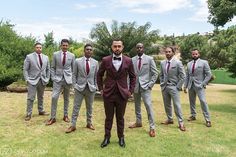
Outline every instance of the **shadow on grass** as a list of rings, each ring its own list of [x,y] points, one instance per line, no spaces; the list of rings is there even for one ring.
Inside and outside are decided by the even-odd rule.
[[[224,90],[220,90],[220,92],[229,93],[233,93],[231,94],[235,93],[236,95],[236,89],[226,89]]]
[[[231,113],[235,114],[236,112],[236,105],[228,104],[220,104],[222,105],[216,104],[212,104],[214,105],[210,105],[210,110],[216,111],[220,112]]]

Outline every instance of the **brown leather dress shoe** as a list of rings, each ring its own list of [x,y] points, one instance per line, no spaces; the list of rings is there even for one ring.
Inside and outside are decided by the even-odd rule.
[[[191,121],[193,121],[197,119],[195,118],[197,117],[191,116],[186,120]]]
[[[95,130],[94,126],[92,124],[88,124],[87,123],[86,128],[93,130]]]
[[[76,130],[76,127],[75,126],[71,126],[64,132],[66,133],[70,133]]]
[[[155,130],[153,129],[152,128],[149,132],[150,137],[155,137]]]
[[[210,121],[206,121],[206,125],[207,127],[211,127],[212,126]]]
[[[181,131],[186,131],[186,129],[184,125],[185,124],[181,124],[180,123],[179,128]]]
[[[39,115],[48,116],[50,114],[44,111],[41,112],[39,112]]]
[[[47,127],[49,125],[51,125],[56,122],[56,119],[54,118],[52,118],[46,122]]]
[[[25,121],[29,121],[31,119],[31,115],[27,115],[25,118]]]
[[[142,127],[142,123],[134,123],[130,125],[129,128],[132,128],[130,129],[135,128]]]
[[[63,119],[64,121],[68,123],[69,122],[71,121],[69,120],[68,116],[64,116]]]
[[[173,124],[175,123],[171,120],[167,120],[163,122],[160,123],[166,125]]]

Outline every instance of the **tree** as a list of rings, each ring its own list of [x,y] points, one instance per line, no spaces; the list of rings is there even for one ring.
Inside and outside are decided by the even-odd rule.
[[[231,21],[232,19],[236,14],[236,1],[234,0],[208,0],[208,7],[210,15],[208,17],[208,21],[212,24],[217,28],[220,26],[224,26],[227,22]]]
[[[110,49],[112,42],[113,38],[118,38],[122,40],[124,44],[124,53],[131,57],[135,55],[136,55],[135,49],[134,49],[137,43],[141,42],[145,45],[146,49],[146,53],[150,54],[151,53],[157,53],[159,49],[155,47],[152,47],[152,44],[159,38],[158,34],[159,32],[158,30],[148,31],[151,27],[151,23],[146,23],[146,24],[142,26],[138,26],[137,27],[136,22],[131,22],[118,24],[118,22],[117,21],[113,21],[111,25],[111,30],[110,32],[105,22],[103,22],[96,24],[94,28],[93,27],[90,33],[90,36],[93,41],[94,45],[95,59],[100,60],[105,56],[111,54],[111,49]]]
[[[35,38],[31,37],[32,36],[26,37],[18,36],[16,32],[13,29],[14,25],[9,22],[6,22],[0,21],[0,73],[0,87],[4,87],[10,84],[15,81],[16,81],[23,76],[22,74],[23,62],[25,58],[26,55],[33,50],[33,46],[35,42]]]
[[[202,58],[205,58],[207,54],[208,50],[208,37],[197,33],[196,34],[192,34],[185,37],[181,40],[179,41],[178,45],[180,46],[181,56],[184,64],[186,64],[190,59],[191,61],[191,50],[195,49],[196,47],[199,50]]]

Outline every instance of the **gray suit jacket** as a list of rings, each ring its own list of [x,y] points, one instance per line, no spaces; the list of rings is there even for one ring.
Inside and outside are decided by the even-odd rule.
[[[90,70],[88,75],[87,75],[85,66],[86,62],[86,58],[84,57],[80,57],[82,58],[77,58],[74,63],[73,72],[73,84],[74,88],[78,90],[79,91],[83,91],[88,83],[89,90],[92,92],[95,92],[97,88],[97,72],[99,67],[98,63],[95,59],[91,58],[90,59]]]
[[[195,86],[199,88],[205,88],[211,78],[212,75],[211,72],[208,62],[206,60],[198,59],[196,63],[195,64],[195,69],[193,75],[192,72],[192,67],[193,61],[190,61],[187,65],[186,78],[185,82],[184,87],[190,89],[192,85],[193,82]]]
[[[136,82],[134,90],[135,93],[138,93],[139,91],[139,84],[145,90],[151,89],[154,85],[157,79],[158,75],[158,73],[155,62],[154,63],[153,57],[143,54],[141,62],[141,68],[139,71],[138,66],[139,56],[136,56],[132,58],[132,60],[136,77]]]
[[[38,54],[35,52],[32,53],[27,55],[24,61],[23,72],[25,80],[32,85],[36,85],[41,78],[43,85],[45,85],[49,82],[50,76],[50,66],[48,56],[42,54],[42,68],[40,65],[38,59]]]
[[[56,51],[58,52],[54,52],[51,67],[51,77],[52,81],[59,82],[63,79],[63,75],[67,84],[72,84],[72,76],[73,66],[75,58],[74,54],[68,51],[67,50],[67,54],[65,63],[64,67],[62,64],[62,60],[61,55],[62,51]]]
[[[174,58],[170,64],[169,72],[167,74],[166,69],[167,60],[161,61],[160,79],[160,85],[162,90],[164,90],[167,85],[173,86],[179,90],[181,89],[185,79],[185,73],[183,65],[181,61]]]

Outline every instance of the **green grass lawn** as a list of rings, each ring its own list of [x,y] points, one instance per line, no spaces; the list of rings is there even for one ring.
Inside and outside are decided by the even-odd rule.
[[[62,97],[59,100],[57,116],[57,122],[51,126],[45,126],[45,121],[50,117],[38,116],[37,111],[37,106],[35,101],[32,120],[28,122],[24,122],[26,103],[26,93],[14,93],[0,92],[0,157],[7,157],[50,156],[61,157],[119,157],[157,157],[161,156],[176,157],[231,157],[236,156],[236,85],[230,85],[210,84],[207,88],[207,99],[211,113],[213,126],[210,128],[205,127],[205,123],[200,108],[199,101],[197,101],[197,120],[193,122],[189,122],[185,121],[187,132],[182,132],[177,129],[177,122],[174,118],[175,125],[163,126],[159,123],[166,119],[159,85],[155,85],[153,92],[153,102],[155,114],[157,130],[157,134],[155,138],[150,138],[148,134],[149,129],[146,112],[142,104],[143,122],[143,127],[136,129],[129,129],[128,126],[130,123],[135,121],[134,106],[134,102],[128,102],[125,117],[125,132],[126,148],[120,148],[118,144],[118,140],[116,132],[116,125],[114,122],[112,131],[111,144],[107,147],[102,149],[99,144],[103,141],[104,131],[104,113],[103,102],[100,98],[95,100],[94,107],[93,123],[96,129],[95,131],[89,130],[85,128],[86,122],[85,106],[83,103],[77,123],[77,131],[70,134],[64,133],[69,124],[62,121],[63,112]],[[189,105],[187,95],[182,92],[181,96],[183,112],[185,120],[189,117]],[[45,110],[50,112],[51,91],[45,92]],[[70,108],[70,115],[71,115],[73,99],[71,95]]]

